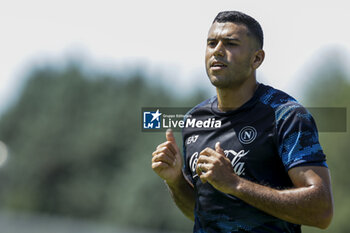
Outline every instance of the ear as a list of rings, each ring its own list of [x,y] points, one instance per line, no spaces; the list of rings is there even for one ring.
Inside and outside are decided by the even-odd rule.
[[[252,68],[256,70],[262,63],[264,59],[265,55],[265,54],[264,50],[260,49],[256,51],[253,56]]]

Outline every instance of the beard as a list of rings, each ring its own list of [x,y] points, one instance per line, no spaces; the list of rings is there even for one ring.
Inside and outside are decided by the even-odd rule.
[[[208,74],[209,79],[212,85],[220,89],[227,89],[236,88],[242,85],[246,80],[246,78],[242,78],[242,76],[236,75],[216,75]]]
[[[210,65],[208,62],[206,65],[206,72],[212,85],[220,89],[228,89],[240,87],[248,78],[251,74],[252,71],[250,65],[250,59],[246,59],[245,61],[241,62],[238,64],[231,64],[229,65],[224,69],[220,71],[214,71],[210,69]]]

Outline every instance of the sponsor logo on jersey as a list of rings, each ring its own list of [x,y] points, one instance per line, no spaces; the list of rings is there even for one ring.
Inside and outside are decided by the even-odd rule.
[[[200,135],[193,135],[191,136],[187,139],[186,144],[188,145],[192,143],[195,143],[197,140],[199,136]]]
[[[245,166],[244,168],[245,162],[240,161],[241,159],[249,153],[249,151],[246,151],[242,150],[238,152],[236,152],[233,150],[225,150],[224,152],[226,156],[227,157],[231,159],[232,156],[232,158],[231,163],[234,171],[238,176],[243,175],[245,175],[244,170],[245,172]]]
[[[224,152],[226,157],[227,157],[231,160],[231,164],[236,175],[237,174],[238,176],[243,175],[245,175],[244,170],[245,172],[245,162],[243,162],[240,160],[250,152],[242,150],[238,152],[237,152],[233,150],[225,150]],[[199,152],[196,152],[192,154],[192,155],[189,162],[189,166],[192,172],[193,176],[193,178],[197,177],[198,175],[196,172],[197,162],[198,162]]]
[[[257,135],[257,131],[254,127],[250,126],[245,126],[247,127],[242,128],[239,133],[238,136],[239,141],[243,144],[249,144],[254,141]]]

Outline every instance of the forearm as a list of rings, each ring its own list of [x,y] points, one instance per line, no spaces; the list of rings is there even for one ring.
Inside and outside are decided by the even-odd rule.
[[[194,221],[194,215],[195,199],[194,190],[192,186],[187,182],[183,176],[177,182],[171,183],[165,182],[167,185],[174,201],[178,207],[183,213],[185,216]]]
[[[327,227],[331,218],[328,210],[330,209],[329,204],[332,200],[326,201],[325,200],[328,196],[325,189],[311,185],[307,187],[303,187],[285,190],[279,190],[257,184],[241,178],[239,178],[237,185],[232,186],[230,193],[231,194],[241,199],[247,203],[269,214],[292,223],[315,226],[322,228]]]

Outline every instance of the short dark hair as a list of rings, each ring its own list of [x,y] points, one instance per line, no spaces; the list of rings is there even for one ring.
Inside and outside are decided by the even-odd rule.
[[[215,18],[213,22],[214,23],[216,22],[221,23],[230,22],[245,25],[250,33],[255,37],[261,50],[263,47],[263,32],[261,26],[255,19],[248,15],[238,11],[221,11]]]

